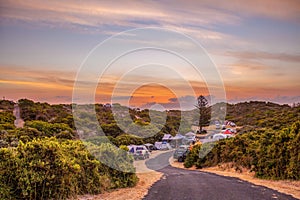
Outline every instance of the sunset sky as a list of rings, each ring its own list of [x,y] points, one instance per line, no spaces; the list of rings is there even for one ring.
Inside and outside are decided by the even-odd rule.
[[[263,100],[284,103],[300,102],[300,0],[286,0],[220,1],[215,0],[193,1],[67,1],[4,1],[0,0],[0,94],[7,99],[16,100],[23,98],[52,103],[71,103],[74,81],[85,83],[87,89],[92,79],[99,80],[95,100],[104,103],[109,102],[113,95],[113,100],[121,102],[129,99],[132,106],[146,107],[158,103],[169,108],[176,108],[180,99],[183,103],[182,109],[189,109],[198,94],[202,94],[217,99],[225,98],[210,93],[206,79],[216,79],[210,68],[214,64],[224,85],[227,102],[236,102],[254,100]],[[202,55],[186,40],[175,34],[170,36],[164,32],[143,32],[144,36],[128,31],[104,48],[93,62],[98,68],[93,68],[85,73],[79,81],[76,78],[81,66],[88,57],[92,49],[112,36],[121,32],[144,27],[156,27],[178,32],[186,35],[199,43],[210,57],[212,63],[207,65],[207,72],[197,74],[182,59],[173,57],[167,52],[159,51],[137,51],[121,58],[103,74],[99,74],[106,66],[105,62],[117,50],[133,49],[136,44],[151,47],[155,42],[166,49],[174,49],[186,53],[187,57],[196,58]],[[147,40],[147,34],[151,34],[152,41]],[[191,87],[195,91],[190,91],[187,87]],[[86,88],[80,88],[83,94]]]

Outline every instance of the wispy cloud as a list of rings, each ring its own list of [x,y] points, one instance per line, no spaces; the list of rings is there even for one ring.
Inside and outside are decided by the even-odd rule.
[[[296,54],[278,53],[267,52],[257,51],[253,52],[249,51],[244,51],[240,52],[234,51],[229,51],[225,53],[225,55],[234,57],[240,59],[253,59],[257,60],[261,59],[272,60],[276,60],[290,62],[300,62],[300,54]]]
[[[7,1],[1,5],[1,16],[6,18],[50,24],[54,23],[67,25],[100,26],[110,25],[125,26],[134,26],[134,27],[165,24],[174,24],[189,25],[187,24],[207,25],[219,23],[231,24],[239,21],[239,17],[236,16],[227,12],[222,12],[221,10],[217,11],[209,6],[199,6],[197,10],[193,9],[190,9],[189,3],[172,2],[174,6],[170,9],[169,4],[170,2],[157,2],[127,1],[122,3],[122,6],[117,5],[113,2],[107,1],[95,2],[97,1],[81,2],[74,3],[66,1],[65,2],[57,1],[46,1],[48,2],[34,1],[27,2],[25,1]]]
[[[240,1],[225,1],[213,0],[211,1],[207,0],[205,1],[201,1],[201,3],[205,2],[206,4],[211,5],[218,9],[221,9],[236,13],[240,15],[251,17],[266,17],[272,19],[286,20],[296,22],[294,23],[299,23],[300,17],[299,15],[300,11],[300,2],[297,0],[284,0],[286,1],[278,0],[258,0],[246,1],[248,0]]]
[[[131,27],[176,25],[178,27],[197,27],[212,26],[216,24],[239,24],[242,20],[242,16],[261,16],[276,19],[291,20],[299,23],[300,4],[298,0],[288,0],[284,1],[278,0],[255,0],[250,2],[238,1],[220,1],[216,0],[210,1],[206,0],[202,1],[190,1],[186,2],[178,1],[123,1],[121,6],[112,1],[86,1],[82,2],[60,1],[38,1],[8,1],[2,2],[0,7],[2,18],[40,23],[46,25],[66,26],[84,29],[82,26],[95,27],[99,28],[109,26]]]
[[[0,66],[1,68],[1,73],[0,80],[4,83],[9,84],[24,85],[36,87],[48,87],[62,89],[62,88],[66,89],[67,88],[72,89],[74,83],[75,73],[70,71],[64,70],[57,71],[53,70],[46,70],[48,71],[35,69],[31,67],[8,66]]]
[[[81,38],[90,37],[90,34],[111,35],[132,28],[155,26],[169,29],[185,33],[199,40],[202,45],[210,44],[209,50],[221,58],[218,63],[227,63],[220,67],[230,97],[239,96],[251,96],[255,93],[262,95],[282,94],[288,96],[299,92],[299,86],[297,74],[298,70],[297,65],[300,61],[300,56],[297,48],[293,48],[289,51],[280,53],[280,47],[271,48],[270,44],[265,44],[253,35],[256,30],[245,34],[235,30],[243,28],[254,19],[267,18],[266,23],[276,19],[270,25],[288,22],[289,31],[293,31],[291,23],[298,25],[300,21],[300,4],[298,0],[263,0],[243,1],[221,1],[217,0],[189,1],[185,2],[165,0],[159,1],[123,1],[121,5],[113,1],[62,1],[1,1],[0,8],[0,25],[10,24],[37,27],[47,27],[72,30],[70,32],[82,33]],[[0,89],[4,91],[10,91],[21,94],[29,90],[36,95],[44,91],[51,91],[54,98],[68,100],[63,93],[71,94],[76,74],[70,71],[46,70],[43,66],[29,67],[1,66]],[[164,92],[149,87],[142,92],[136,94],[140,99],[136,100],[145,103],[150,102],[160,102],[168,104],[177,103],[176,99],[186,95],[185,83],[169,79],[166,83],[179,89],[178,97],[160,97],[151,93],[162,93]],[[155,81],[165,77],[149,77],[140,75],[129,79],[120,86],[120,93],[116,96],[129,96],[126,91],[139,81],[151,80]],[[115,76],[103,77],[103,86],[98,94],[108,99],[114,88],[119,77]],[[195,53],[187,43],[170,39],[163,38],[161,45],[166,46],[174,46]],[[204,82],[188,80],[196,94],[208,95],[207,87]],[[80,85],[86,88],[91,86],[91,79],[88,75],[86,80],[81,80]],[[255,51],[261,47],[252,48],[257,45],[265,46],[264,51]],[[151,41],[139,41],[147,46],[151,46]],[[287,69],[280,65],[284,62],[288,64]],[[275,34],[277,39],[282,36]],[[275,51],[265,51],[267,48]],[[23,64],[30,66],[30,62]],[[263,24],[258,24],[259,29]],[[248,35],[255,39],[249,39]],[[142,99],[143,95],[148,98]],[[267,34],[271,33],[266,29]],[[7,51],[3,47],[3,52]]]

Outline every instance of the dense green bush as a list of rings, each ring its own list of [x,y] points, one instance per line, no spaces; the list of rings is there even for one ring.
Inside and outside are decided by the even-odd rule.
[[[187,156],[184,162],[184,166],[187,168],[189,168],[193,166],[195,162],[196,163],[199,159],[199,155],[202,145],[200,144],[196,144],[198,145],[194,145],[187,155]]]
[[[133,168],[130,162],[132,158],[122,155],[122,158],[129,161],[122,166],[132,172],[124,172],[113,169],[99,162],[86,148],[81,141],[68,140],[60,141],[55,138],[44,138],[42,139],[35,139],[26,143],[20,142],[16,148],[0,148],[0,199],[63,199],[80,194],[84,194],[88,193],[93,194],[112,188],[132,186],[137,182],[137,178],[133,171]],[[109,151],[112,157],[119,157],[118,152],[112,150],[108,143],[106,146],[95,146],[94,150],[102,155],[104,152]],[[119,161],[119,166],[123,163]]]
[[[134,135],[124,134],[122,135],[121,135],[117,137],[116,138],[116,144],[117,146],[124,145],[129,145],[131,144],[136,145],[140,145],[144,143],[142,138],[136,136]]]
[[[261,131],[247,133],[228,139],[218,141],[211,151],[207,155],[202,158],[199,158],[194,164],[199,168],[213,166],[223,163],[232,163],[236,168],[243,167],[247,168],[255,172],[257,177],[276,179],[287,179],[300,180],[300,153],[299,146],[300,134],[299,132],[300,122],[298,121],[289,128],[285,128],[279,131],[275,131],[270,129],[260,130]]]
[[[3,111],[7,111],[12,112],[14,108],[15,103],[13,101],[5,100],[0,100],[0,110]]]
[[[0,130],[10,130],[15,128],[14,123],[15,117],[14,117],[12,112],[8,111],[3,111],[5,112],[0,112]]]
[[[110,188],[131,187],[135,185],[138,179],[137,178],[135,174],[135,169],[133,166],[133,159],[132,157],[128,155],[127,151],[125,151],[111,144],[107,143],[103,143],[99,146],[93,145],[88,145],[88,149],[91,153],[97,160],[101,161],[102,166],[100,171],[102,172],[106,172],[111,175],[110,176],[111,181]]]
[[[25,125],[27,127],[35,128],[36,129],[42,133],[44,134],[42,135],[46,137],[50,137],[54,136],[62,138],[71,139],[75,137],[75,133],[73,131],[67,124],[59,123],[50,123],[42,121],[36,120],[34,121],[27,121]]]

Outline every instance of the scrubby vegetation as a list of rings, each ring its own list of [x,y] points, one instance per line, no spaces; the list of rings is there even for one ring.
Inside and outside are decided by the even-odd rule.
[[[295,122],[300,119],[300,106],[298,105],[291,106],[287,105],[281,105],[269,102],[249,101],[251,102],[245,102],[232,105],[233,104],[227,104],[227,112],[226,119],[233,121],[239,126],[243,126],[247,125],[251,127],[258,128],[270,128],[276,130],[280,130],[280,129],[291,125]]]
[[[244,168],[254,171],[257,177],[271,179],[285,179],[300,180],[300,147],[299,149],[300,135],[299,131],[300,123],[300,105],[296,104],[292,106],[286,105],[279,105],[274,103],[252,101],[232,105],[223,103],[215,105],[217,107],[227,107],[227,112],[226,119],[233,121],[239,126],[242,126],[236,137],[219,141],[215,143],[207,143],[196,149],[191,152],[184,163],[185,167],[190,167],[194,165],[199,168],[221,165],[226,163],[231,165],[238,171]]]
[[[0,199],[64,199],[73,197],[80,194],[96,194],[113,188],[128,187],[134,186],[138,181],[133,164],[133,159],[123,150],[117,148],[108,141],[96,143],[79,141],[71,115],[70,105],[50,105],[46,103],[35,103],[29,100],[24,99],[19,101],[19,105],[21,110],[21,115],[25,120],[25,124],[23,128],[16,128],[14,125],[15,118],[13,114],[14,103],[9,101],[0,101],[1,110],[0,115]]]
[[[185,111],[171,110],[165,113],[152,111],[150,119],[150,110],[129,109],[130,120],[121,116],[121,121],[116,121],[112,109],[101,104],[91,105],[83,105],[74,117],[71,108],[77,105],[52,105],[45,103],[38,103],[22,98],[18,101],[21,117],[25,121],[24,128],[15,128],[14,123],[15,118],[13,114],[15,102],[4,100],[0,100],[0,199],[64,199],[87,193],[95,194],[114,188],[135,186],[137,179],[133,166],[133,159],[126,154],[127,145],[134,144],[153,143],[160,140],[165,133],[173,135],[179,133],[185,133],[191,130],[191,123],[196,118],[197,110]],[[300,168],[299,135],[299,122],[292,124],[300,118],[300,109],[299,105],[293,107],[262,102],[250,102],[233,105],[219,104],[214,106],[227,107],[227,119],[235,122],[243,127],[235,138],[220,141],[214,146],[209,143],[195,146],[186,159],[185,166],[207,167],[229,162],[234,163],[235,168],[245,167],[256,172],[257,177],[280,179],[292,179],[299,180]],[[115,108],[127,110],[127,108],[115,104]],[[94,109],[96,116],[93,115],[90,109]],[[165,123],[154,123],[164,121],[165,116]],[[140,130],[141,125],[146,129]]]
[[[185,162],[185,167],[190,167],[195,164],[198,168],[214,166],[225,163],[231,163],[238,170],[242,167],[255,172],[257,177],[272,179],[285,179],[300,180],[300,151],[299,147],[300,141],[300,121],[298,121],[288,128],[283,128],[282,130],[276,131],[272,129],[265,129],[256,131],[252,131],[232,138],[218,141],[210,152],[204,157],[195,156],[197,153],[201,155],[201,151],[205,151],[205,148],[201,149],[197,148],[191,152],[194,153],[189,154]],[[207,146],[213,144],[203,144]]]
[[[20,142],[16,148],[0,148],[0,155],[1,158],[0,163],[0,199],[64,199],[79,194],[84,194],[88,193],[92,194],[99,193],[108,189],[122,187],[126,187],[135,185],[137,178],[134,173],[132,165],[132,159],[128,157],[124,164],[129,169],[123,169],[129,172],[122,172],[103,164],[92,155],[81,141],[76,140],[66,140],[60,141],[54,137],[50,138],[36,139],[26,143]],[[100,154],[107,154],[107,150],[110,144],[102,144],[99,146],[92,146],[93,150]],[[126,158],[121,151],[111,151],[111,147],[110,149],[108,158],[119,157]]]
[[[64,199],[87,193],[93,194],[102,192],[109,189],[134,186],[138,180],[133,167],[133,159],[126,152],[126,145],[133,144],[153,143],[161,139],[166,132],[174,135],[179,131],[189,131],[191,125],[185,121],[180,127],[181,116],[179,111],[171,111],[167,113],[165,127],[159,124],[147,126],[151,123],[149,110],[129,109],[130,120],[117,124],[111,109],[99,104],[82,106],[82,112],[76,113],[76,125],[83,128],[80,136],[76,130],[72,110],[72,105],[51,105],[47,103],[34,102],[27,99],[18,100],[21,118],[25,121],[24,128],[15,128],[13,110],[16,103],[5,100],[0,100],[0,199]],[[161,120],[160,113],[154,113],[153,119],[157,121]],[[142,132],[137,129],[138,125],[148,127]],[[92,107],[96,112],[96,119],[90,111]],[[100,133],[98,123],[104,133]]]

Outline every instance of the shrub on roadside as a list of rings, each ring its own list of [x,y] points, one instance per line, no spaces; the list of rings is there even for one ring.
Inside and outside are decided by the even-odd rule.
[[[255,172],[256,176],[258,177],[270,179],[285,179],[300,180],[300,152],[299,148],[300,136],[299,129],[300,131],[300,122],[298,121],[289,128],[285,128],[279,131],[276,131],[268,129],[261,130],[259,131],[246,133],[232,138],[218,141],[210,152],[204,157],[195,161],[198,168],[214,166],[224,163],[232,163],[236,168],[243,167]]]
[[[27,143],[19,142],[18,147],[0,148],[0,199],[64,199],[75,196],[79,194],[95,194],[111,188],[133,186],[137,182],[137,178],[135,174],[131,172],[121,172],[111,168],[103,164],[92,155],[81,141],[71,140],[60,141],[55,138],[45,138],[41,139],[35,139]],[[103,153],[110,146],[100,146],[98,150]],[[117,152],[111,152],[112,157],[118,157]],[[124,167],[130,168],[127,162]]]
[[[199,159],[199,153],[202,146],[201,144],[197,144],[199,145],[194,145],[192,149],[191,149],[187,155],[187,156],[184,162],[184,167],[189,168],[193,166]]]

